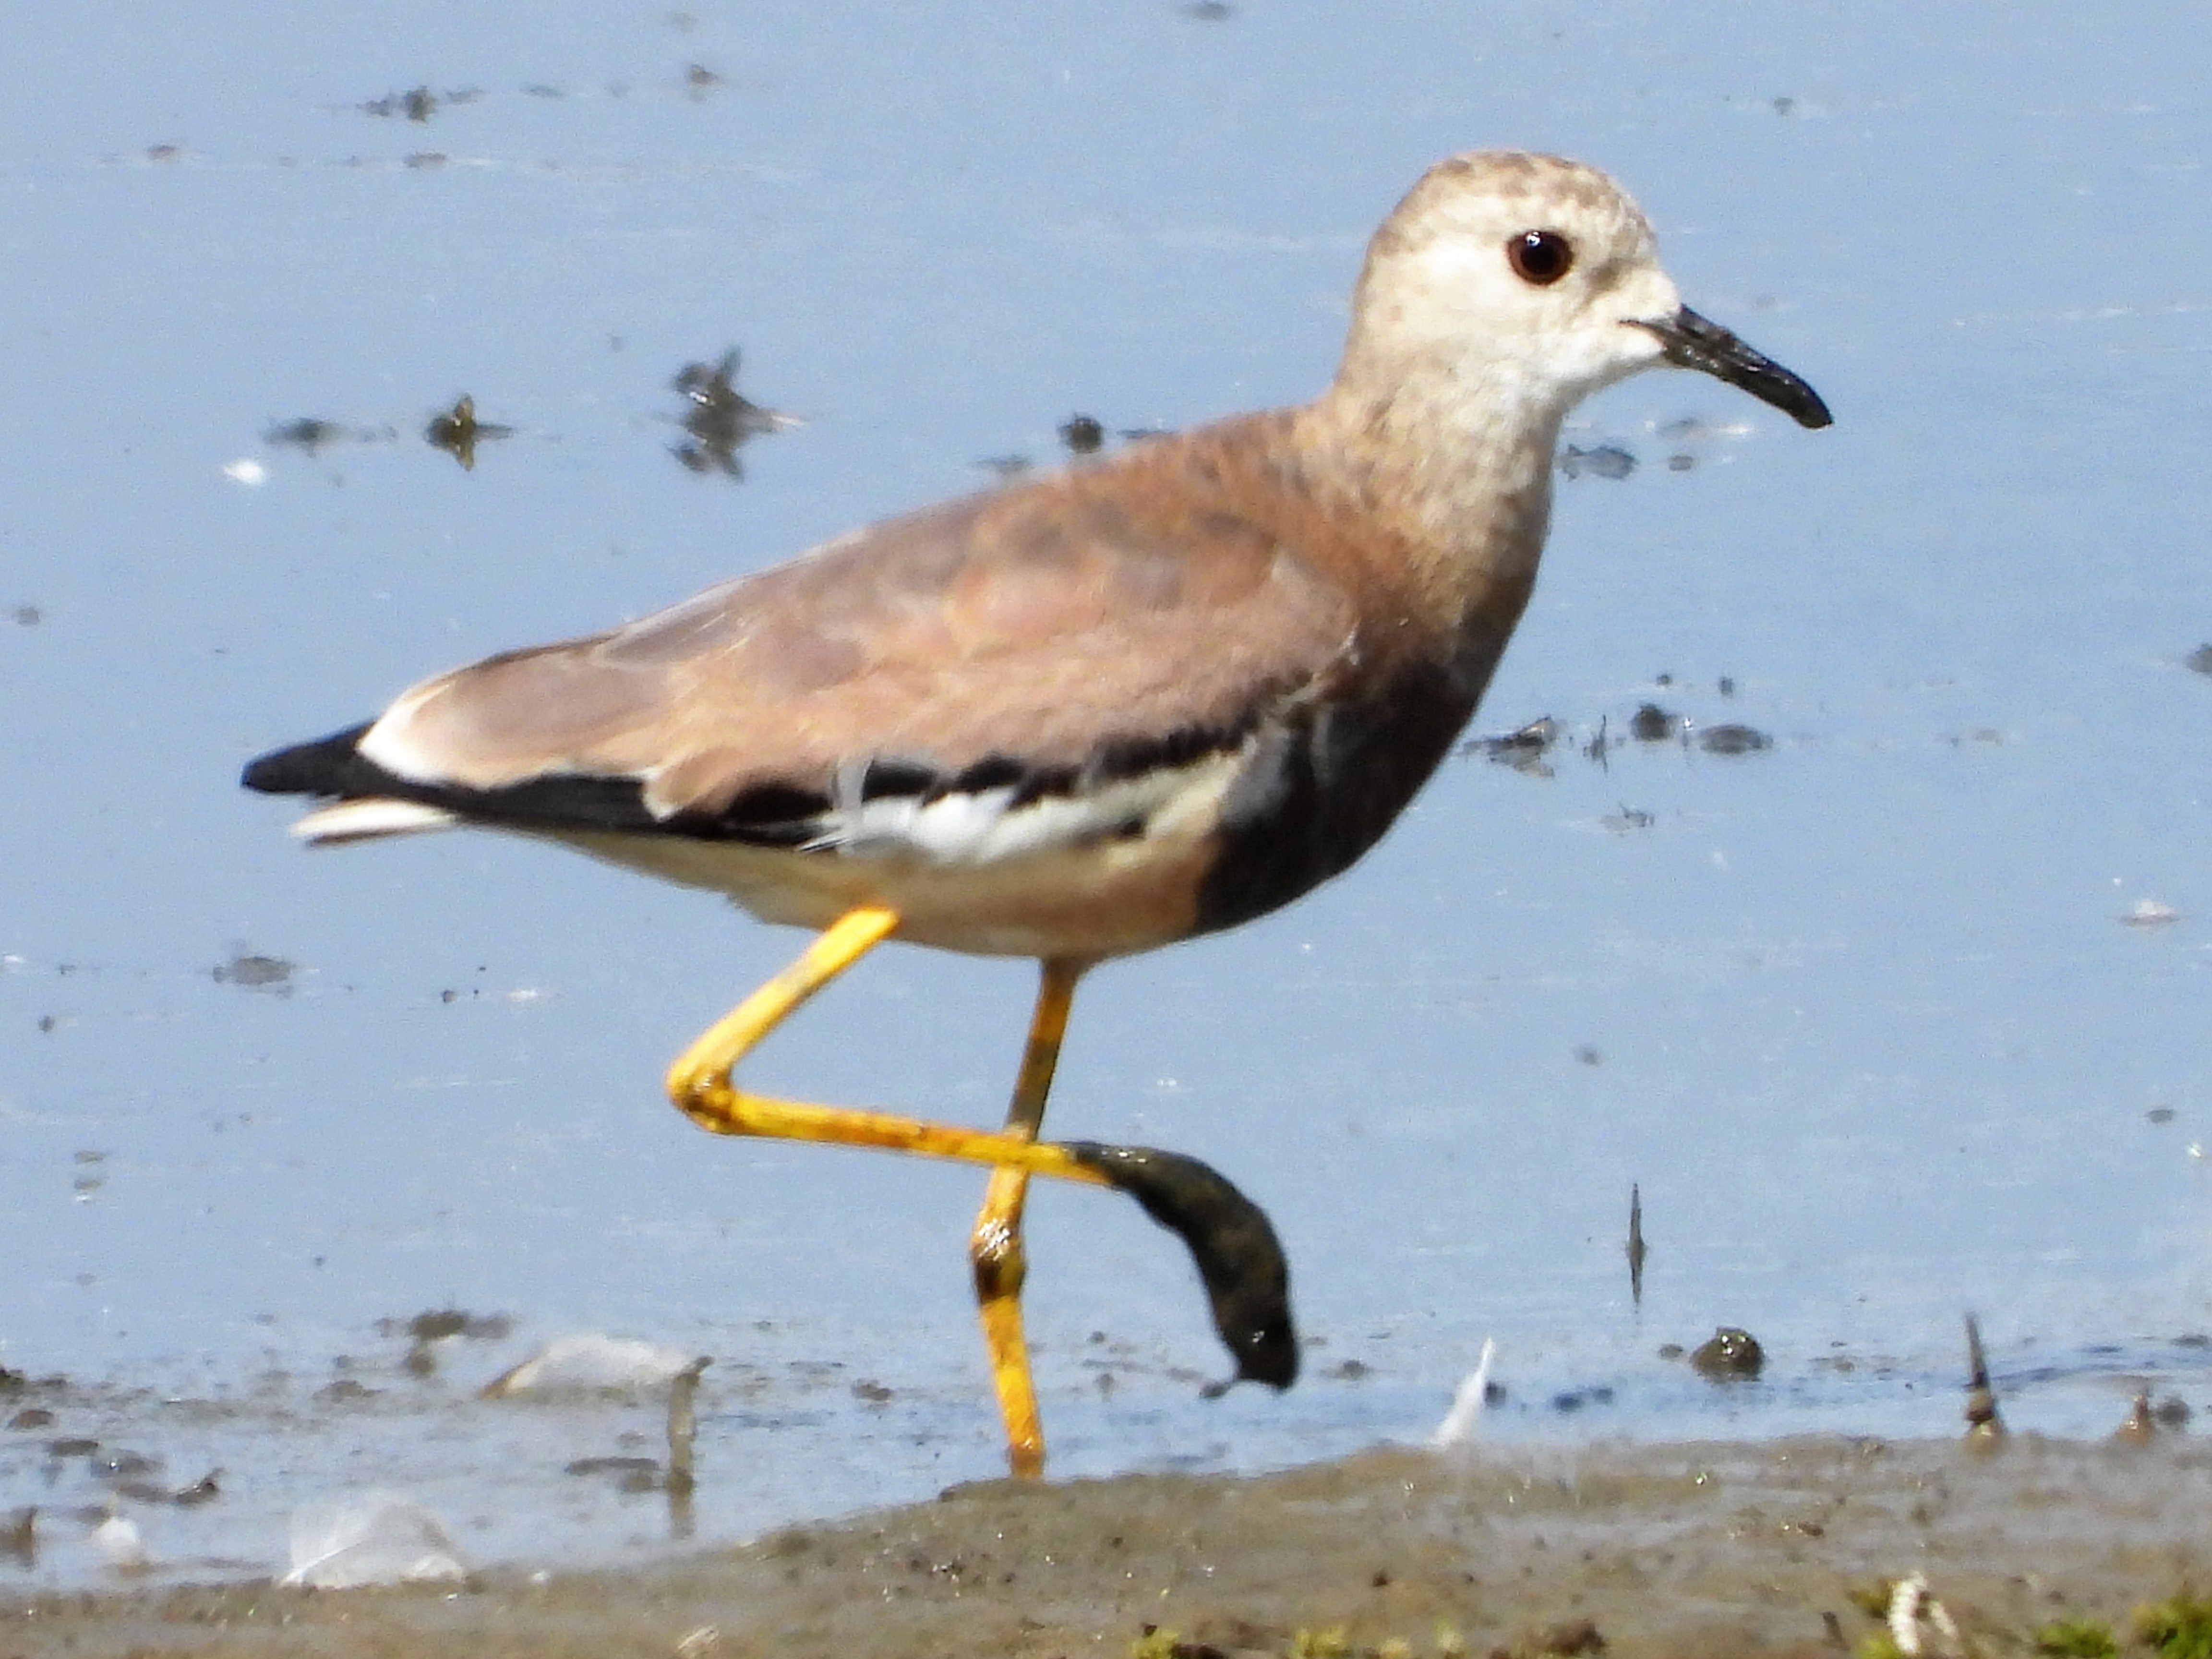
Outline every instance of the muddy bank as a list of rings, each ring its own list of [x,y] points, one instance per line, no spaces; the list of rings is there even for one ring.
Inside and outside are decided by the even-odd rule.
[[[1996,1448],[1833,1440],[1439,1455],[1400,1449],[1261,1478],[1141,1476],[1030,1487],[996,1482],[838,1525],[786,1529],[750,1545],[634,1571],[541,1576],[502,1569],[472,1584],[319,1593],[258,1584],[37,1598],[0,1603],[0,1654],[435,1655],[865,1656],[1127,1654],[1150,1626],[1224,1653],[1471,1653],[1748,1654],[1815,1654],[1856,1648],[1881,1628],[1871,1611],[1887,1583],[1918,1571],[1978,1652],[2032,1651],[2037,1632],[2062,1620],[2099,1620],[2123,1633],[2137,1605],[2212,1583],[2212,1452],[2194,1438],[2167,1434],[2142,1446],[2013,1440]]]

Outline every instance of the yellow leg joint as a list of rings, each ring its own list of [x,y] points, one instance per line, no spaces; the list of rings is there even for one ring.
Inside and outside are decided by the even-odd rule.
[[[693,1121],[714,1133],[763,1136],[877,1147],[1026,1171],[1094,1185],[1109,1184],[1058,1147],[1018,1136],[865,1110],[755,1095],[735,1085],[734,1066],[797,1008],[895,930],[898,917],[886,908],[855,909],[823,933],[800,957],[699,1038],[672,1066],[666,1079],[671,1099]]]
[[[758,989],[690,1045],[670,1069],[666,1085],[673,1101],[689,1114],[690,1102],[709,1092],[718,1082],[726,1086],[733,1066],[809,999],[892,933],[898,923],[896,911],[871,906],[849,912],[817,937],[796,961]]]

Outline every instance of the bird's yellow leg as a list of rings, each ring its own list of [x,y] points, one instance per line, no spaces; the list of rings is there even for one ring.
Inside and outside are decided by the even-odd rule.
[[[994,1385],[1006,1423],[1011,1471],[1016,1477],[1036,1478],[1042,1474],[1044,1451],[1041,1421],[1024,1332],[1020,1296],[1027,1270],[1021,1231],[1030,1170],[1003,1164],[994,1170],[971,1237],[970,1251],[979,1307]],[[1003,1134],[1009,1139],[1034,1144],[1042,1121],[1082,964],[1048,960],[1041,964],[1041,981],[1029,1036]]]
[[[1058,1146],[1036,1142],[1028,1134],[1001,1133],[854,1109],[787,1100],[754,1094],[738,1087],[732,1074],[738,1061],[808,999],[894,931],[899,918],[891,909],[865,906],[848,913],[819,935],[798,960],[747,999],[691,1045],[671,1068],[666,1084],[673,1103],[698,1125],[716,1133],[764,1136],[877,1147],[1023,1170],[1100,1186],[1111,1184]]]

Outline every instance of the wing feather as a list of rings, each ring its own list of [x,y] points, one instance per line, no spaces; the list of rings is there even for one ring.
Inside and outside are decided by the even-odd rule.
[[[452,805],[458,792],[495,792],[558,777],[634,781],[655,820],[713,818],[767,791],[829,802],[877,763],[944,785],[982,768],[1006,780],[1122,771],[1153,755],[1231,744],[1342,655],[1354,629],[1352,599],[1224,477],[1220,428],[1149,444],[1097,466],[892,519],[605,634],[490,658],[406,692],[360,741],[362,757]]]

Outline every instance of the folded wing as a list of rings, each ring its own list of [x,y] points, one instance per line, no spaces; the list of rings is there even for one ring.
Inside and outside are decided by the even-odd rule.
[[[1353,630],[1349,599],[1277,532],[1242,512],[1208,443],[1170,439],[1128,453],[1121,465],[1073,472],[891,520],[605,634],[501,655],[416,685],[372,725],[264,757],[247,770],[249,786],[339,800],[302,828],[316,838],[356,838],[465,819],[527,828],[648,831],[797,847],[834,846],[935,817],[938,833],[957,832],[981,800],[995,813],[1049,798],[1126,795],[1129,785],[1233,749],[1340,659]]]

